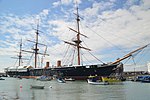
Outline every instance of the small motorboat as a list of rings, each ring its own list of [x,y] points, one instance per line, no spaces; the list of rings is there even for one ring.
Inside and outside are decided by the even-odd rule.
[[[144,76],[143,80],[140,82],[145,83],[150,83],[150,76]]]
[[[19,75],[17,76],[16,77],[16,78],[21,79],[23,78]]]
[[[71,78],[65,78],[65,81],[75,81],[75,79]]]
[[[62,83],[66,83],[66,81],[62,78],[57,78],[57,82]]]
[[[87,80],[88,83],[94,85],[108,85],[108,82],[105,82],[101,80],[102,79],[97,76],[89,76]]]
[[[5,79],[0,77],[0,80],[5,80]]]
[[[44,86],[38,85],[31,85],[31,89],[44,89]]]
[[[37,80],[44,81],[51,81],[51,77],[45,76],[41,75],[43,76],[38,77]]]
[[[142,75],[140,76],[138,76],[134,77],[133,81],[137,82],[141,82],[144,78],[146,76]]]
[[[107,82],[108,84],[113,85],[122,84],[122,80],[119,79],[115,77],[101,77],[103,82]]]
[[[87,79],[87,81],[89,84],[96,85],[108,85],[108,82],[97,81],[93,82],[91,79]]]

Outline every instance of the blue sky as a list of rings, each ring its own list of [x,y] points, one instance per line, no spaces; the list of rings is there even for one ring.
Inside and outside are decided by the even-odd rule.
[[[30,50],[35,46],[27,40],[35,41],[35,30],[39,19],[40,28],[39,26],[40,33],[39,42],[48,45],[47,53],[51,55],[48,57],[44,57],[44,63],[49,60],[51,65],[56,65],[56,60],[62,60],[62,62],[67,62],[63,64],[70,64],[71,60],[64,60],[66,50],[71,50],[67,52],[73,53],[73,47],[70,47],[66,44],[64,44],[63,40],[70,41],[75,37],[75,33],[69,30],[68,27],[77,28],[75,21],[75,17],[74,13],[76,13],[75,6],[76,8],[76,2],[78,3],[80,16],[82,17],[80,25],[81,32],[90,38],[85,38],[81,36],[83,43],[82,45],[91,49],[92,49],[91,53],[104,62],[113,62],[118,58],[123,56],[133,50],[150,42],[150,0],[0,0],[0,48],[0,68],[1,72],[5,67],[10,67],[15,66],[16,59],[10,58],[19,55],[15,52],[19,50],[19,43],[22,38],[23,44],[23,50]],[[136,57],[134,59],[137,65],[135,66],[132,59],[126,63],[123,61],[127,66],[124,68],[127,70],[132,70],[135,68],[138,70],[139,68],[146,69],[146,67],[140,67],[142,66],[146,66],[147,62],[150,61],[150,48],[148,47],[143,51]],[[82,50],[82,55],[83,64],[93,64],[100,63],[86,51]],[[24,58],[30,58],[31,54],[23,53]],[[39,46],[40,50],[39,52],[44,52],[45,46]],[[30,64],[26,61],[23,61],[23,65]],[[71,56],[69,54],[65,56]],[[75,65],[76,59],[74,59]],[[39,55],[39,60],[41,57]]]

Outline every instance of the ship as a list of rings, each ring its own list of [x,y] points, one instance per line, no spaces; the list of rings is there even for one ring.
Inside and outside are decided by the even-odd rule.
[[[81,35],[86,37],[85,35],[80,33],[80,25],[79,27],[80,17],[78,11],[78,6],[77,8],[76,18],[77,26],[77,30],[74,29],[69,27],[70,30],[75,32],[76,33],[76,37],[77,38],[73,39],[73,44],[72,42],[64,41],[66,43],[73,46],[77,49],[77,56],[78,60],[77,65],[61,65],[61,61],[59,60],[56,67],[51,67],[49,66],[49,62],[46,62],[46,67],[42,68],[37,68],[37,55],[43,53],[39,53],[38,50],[37,45],[39,44],[38,41],[38,29],[37,27],[36,36],[36,41],[34,42],[35,44],[34,52],[29,51],[25,51],[27,52],[34,53],[35,55],[35,67],[24,67],[21,69],[18,68],[18,67],[14,70],[8,69],[10,68],[5,69],[6,74],[12,77],[14,76],[14,75],[23,77],[24,78],[33,78],[35,77],[44,75],[49,76],[53,76],[60,77],[60,76],[64,78],[72,78],[76,80],[85,80],[90,76],[95,76],[95,75],[100,77],[103,76],[115,76],[122,77],[123,69],[123,64],[121,61],[127,58],[132,56],[132,54],[147,47],[149,45],[146,45],[135,50],[129,53],[123,57],[122,58],[118,58],[116,61],[108,63],[95,64],[81,65],[81,63],[80,50],[83,49],[90,51],[92,50],[81,45],[82,42],[80,38]],[[20,51],[24,51],[26,50],[22,50]],[[45,54],[43,54],[43,55],[47,55]],[[21,58],[21,55],[20,56]]]

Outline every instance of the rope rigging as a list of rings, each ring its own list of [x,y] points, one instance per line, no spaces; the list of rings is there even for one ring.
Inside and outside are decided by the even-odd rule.
[[[89,29],[94,33],[98,35],[99,37],[106,41],[108,42],[106,43],[108,43],[115,47],[119,50],[123,52],[124,54],[125,52],[125,51],[119,47],[115,45],[111,42],[106,39],[102,36],[93,30],[87,25],[84,25],[85,27]],[[136,53],[132,54],[132,56],[131,56],[134,61],[134,56],[135,56],[141,52],[143,50],[141,50]],[[134,62],[133,60],[134,64],[136,64],[135,60]],[[97,60],[99,60],[98,58]],[[82,25],[81,24],[81,26],[82,26]],[[83,42],[84,42],[84,41],[83,40]],[[86,44],[85,43],[85,45],[86,45]],[[148,43],[148,45],[149,45],[149,44]],[[90,52],[89,51],[89,53],[90,53]],[[93,54],[93,56],[94,56],[94,55]],[[96,57],[95,56],[95,58],[96,58]],[[130,57],[129,58],[130,60]],[[141,60],[140,59],[140,61],[141,61]]]
[[[101,38],[106,41],[106,42],[114,47],[115,47],[119,50],[125,53],[125,51],[116,45],[109,41],[99,34],[86,25],[84,26],[86,27],[92,31],[92,32],[96,34]]]
[[[99,59],[95,56],[89,51],[87,52],[94,57],[94,58],[102,63],[105,63],[103,61]],[[82,42],[87,46],[84,41]]]
[[[73,56],[71,62],[72,65],[73,63],[73,62],[75,54],[75,49],[74,47]]]
[[[69,50],[70,46],[69,44],[66,51],[64,54],[62,61],[63,61],[67,54]]]
[[[67,48],[68,49],[64,51],[67,51],[65,52],[63,57],[62,62],[64,64],[68,61],[66,57],[69,51],[70,47],[70,45],[68,45]],[[65,60],[65,58],[66,58],[66,59]]]
[[[93,57],[99,61],[104,64],[104,62],[99,59],[90,52],[88,51]]]
[[[131,55],[126,61],[124,64],[127,63],[132,57],[132,60],[135,66],[137,65],[138,62],[138,64],[142,62],[143,58],[145,58],[145,55],[149,53],[147,53],[149,50],[148,51],[144,53],[144,51],[147,51],[144,49],[142,49],[132,54]],[[137,56],[140,58],[137,60],[135,60],[136,55]],[[140,53],[142,54],[138,56],[139,53]],[[149,45],[148,43],[147,47]]]
[[[90,63],[93,63],[87,59],[84,55],[82,55],[85,59],[86,60]]]
[[[27,65],[30,65],[32,58],[34,54],[32,52],[32,56],[31,54],[29,61]]]
[[[146,54],[149,54],[148,52],[150,51],[148,49],[146,52],[146,49],[144,50],[139,51],[140,55],[141,56],[137,56],[139,57],[136,61],[136,63],[141,63],[143,60],[145,56],[146,58]]]
[[[73,51],[73,53],[70,52],[69,53],[70,45],[68,45],[67,49],[63,57],[62,62],[64,64],[68,63],[66,64],[70,63],[73,64],[74,57],[75,51],[75,49],[71,50],[70,51]],[[67,55],[68,55],[68,56],[67,57]]]

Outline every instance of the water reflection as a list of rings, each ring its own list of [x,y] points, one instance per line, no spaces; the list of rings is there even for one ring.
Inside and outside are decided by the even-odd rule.
[[[35,94],[33,90],[32,89],[32,93],[31,100],[35,100]]]
[[[30,79],[25,79],[19,80],[10,78],[4,82],[0,82],[1,87],[0,90],[0,100],[51,100],[63,100],[61,99],[68,100],[112,100],[148,100],[150,97],[150,95],[148,94],[150,91],[150,84],[139,83],[129,82],[125,82],[124,84],[120,85],[91,85],[84,81],[82,81],[68,82],[64,84],[58,83],[57,82],[53,80],[48,82],[42,82]],[[30,89],[30,85],[32,84],[41,84],[45,85],[45,89]],[[49,86],[52,86],[52,88],[49,88]],[[19,87],[22,86],[22,88]]]
[[[14,88],[13,91],[14,89],[15,95],[14,99],[20,99],[19,94],[20,90],[21,91],[19,87],[19,82],[20,84],[19,80],[17,80],[13,82],[14,87],[13,85]]]

